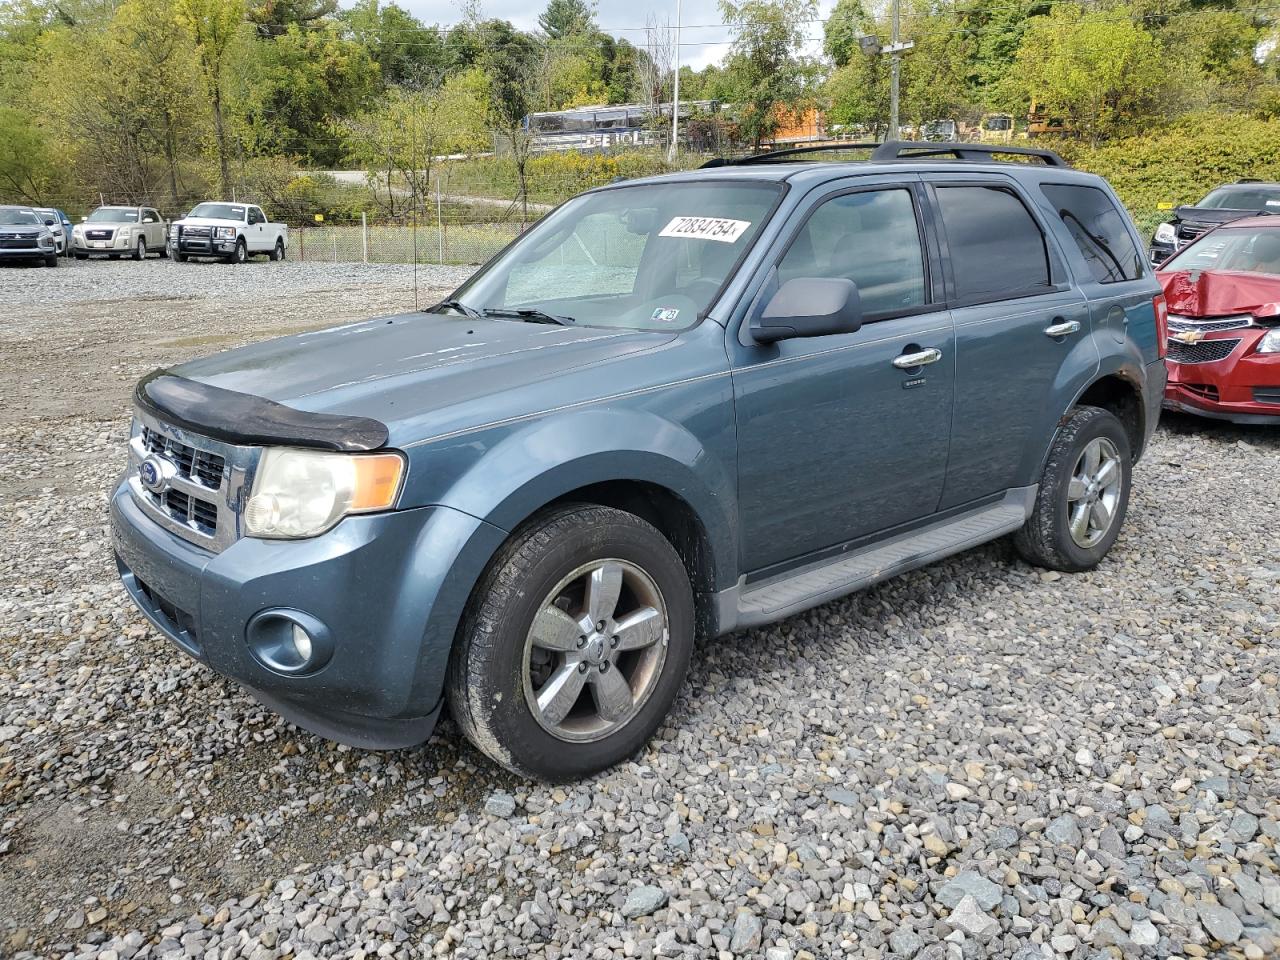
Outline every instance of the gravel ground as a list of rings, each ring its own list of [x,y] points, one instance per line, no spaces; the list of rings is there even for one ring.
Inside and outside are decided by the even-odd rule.
[[[487,765],[446,723],[423,749],[378,754],[339,747],[290,727],[151,632],[117,586],[107,544],[104,496],[122,462],[130,383],[150,367],[254,338],[406,307],[413,295],[404,269],[265,264],[242,268],[120,263],[0,273],[0,285],[34,306],[0,317],[4,427],[0,447],[0,931],[0,956],[199,957],[716,958],[1235,957],[1260,958],[1280,951],[1280,434],[1171,417],[1140,468],[1125,534],[1099,570],[1071,577],[1029,569],[998,542],[784,622],[701,647],[673,716],[642,756],[587,782],[552,788],[517,781]]]

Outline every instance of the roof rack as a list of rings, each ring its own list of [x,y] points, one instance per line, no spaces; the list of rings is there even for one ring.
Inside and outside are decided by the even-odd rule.
[[[997,155],[1025,156],[1039,158],[1046,166],[1069,167],[1068,163],[1055,152],[1047,149],[1001,145],[971,143],[891,140],[880,143],[843,143],[791,148],[755,154],[737,159],[713,158],[702,167],[766,163],[781,159],[789,159],[808,154],[844,150],[870,150],[870,162],[928,159],[934,157],[949,157],[963,161],[986,161]]]

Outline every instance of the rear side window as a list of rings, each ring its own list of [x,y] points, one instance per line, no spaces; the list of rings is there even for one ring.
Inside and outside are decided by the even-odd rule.
[[[958,301],[974,303],[1041,292],[1051,286],[1048,256],[1044,237],[1039,227],[1019,198],[1006,188],[989,186],[940,186],[936,191],[947,242]]]
[[[1090,268],[1094,280],[1104,284],[1136,279],[1143,275],[1144,259],[1133,240],[1123,215],[1103,191],[1087,185],[1044,184],[1041,189],[1056,210]]]

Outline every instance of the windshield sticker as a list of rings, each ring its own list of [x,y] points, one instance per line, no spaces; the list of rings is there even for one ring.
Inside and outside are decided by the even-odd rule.
[[[660,231],[659,236],[664,237],[690,238],[711,240],[728,243],[733,243],[751,226],[751,222],[732,219],[704,217],[680,216],[674,218]]]
[[[659,307],[654,310],[651,319],[656,322],[661,322],[666,323],[675,322],[679,316],[680,310],[676,308]]]
[[[1280,207],[1280,200],[1266,200],[1265,205],[1269,207]]]

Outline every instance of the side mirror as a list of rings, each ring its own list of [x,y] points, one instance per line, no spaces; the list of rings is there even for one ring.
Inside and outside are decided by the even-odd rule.
[[[53,219],[45,219],[44,222],[46,225],[51,226],[55,225],[56,221]]]
[[[770,343],[786,339],[856,332],[862,326],[862,312],[859,292],[855,283],[847,278],[795,278],[785,282],[772,297],[759,315],[751,321],[749,333],[759,343]]]

